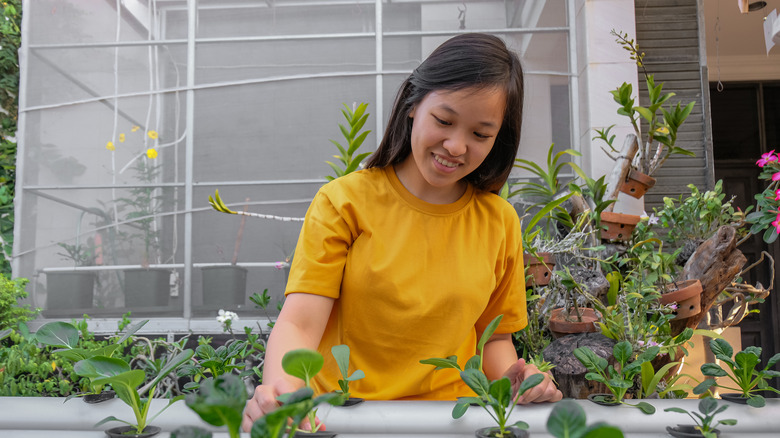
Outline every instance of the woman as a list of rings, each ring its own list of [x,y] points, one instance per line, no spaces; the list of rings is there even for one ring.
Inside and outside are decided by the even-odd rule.
[[[351,348],[351,368],[364,370],[366,377],[349,385],[353,396],[376,400],[404,399],[449,400],[472,394],[454,370],[439,370],[419,363],[420,359],[457,355],[462,363],[475,354],[477,340],[489,322],[501,313],[505,316],[484,349],[484,371],[491,380],[507,375],[515,386],[538,369],[517,358],[511,334],[527,325],[520,227],[514,208],[495,194],[509,176],[519,146],[523,97],[523,74],[519,60],[498,37],[482,34],[462,34],[443,43],[402,83],[382,143],[363,169],[323,185],[310,206],[297,245],[286,292],[286,300],[269,340],[262,382],[245,408],[243,428],[249,430],[253,421],[276,407],[276,396],[300,388],[304,383],[282,372],[281,359],[286,352],[298,348],[319,349],[327,361],[313,383],[318,392],[337,390],[338,369],[329,351],[333,345],[346,344]],[[519,398],[521,403],[561,400],[561,394],[549,378]]]

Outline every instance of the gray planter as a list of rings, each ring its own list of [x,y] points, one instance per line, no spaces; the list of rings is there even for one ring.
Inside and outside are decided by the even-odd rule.
[[[170,287],[170,271],[163,269],[132,269],[134,270],[124,270],[125,276],[124,280],[125,302],[125,307],[157,307],[169,305]]]
[[[70,309],[89,308],[93,307],[94,287],[96,276],[94,272],[59,272],[55,273],[47,273],[47,293],[46,308],[51,310],[58,309]]]
[[[206,267],[202,268],[202,280],[203,302],[204,306],[212,306],[243,305],[246,300],[246,286],[248,269],[241,267],[232,265],[230,266],[220,266]]]

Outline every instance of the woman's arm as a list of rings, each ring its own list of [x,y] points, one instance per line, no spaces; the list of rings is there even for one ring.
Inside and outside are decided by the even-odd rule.
[[[540,372],[534,365],[526,364],[524,359],[517,359],[516,351],[513,344],[511,334],[494,334],[484,346],[483,369],[488,379],[495,380],[505,376],[509,378],[512,383],[513,394],[524,379]],[[543,373],[547,376],[541,383],[525,392],[518,400],[519,405],[534,402],[554,402],[562,399],[562,395],[548,373]]]
[[[316,350],[319,345],[333,306],[334,299],[305,293],[291,293],[286,297],[284,305],[277,319],[268,341],[263,368],[263,382],[255,390],[254,396],[249,401],[244,412],[242,426],[243,430],[248,432],[256,419],[264,415],[277,407],[276,396],[296,390],[305,385],[300,379],[287,375],[282,368],[281,361],[285,353],[294,349],[305,348]]]

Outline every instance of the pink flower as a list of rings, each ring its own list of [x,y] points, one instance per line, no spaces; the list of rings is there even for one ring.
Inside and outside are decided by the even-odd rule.
[[[774,150],[771,151],[767,153],[763,154],[762,153],[761,159],[759,159],[756,163],[759,167],[763,167],[770,162],[774,161],[778,161],[778,156],[776,155]]]
[[[772,226],[775,227],[777,233],[780,234],[780,213],[779,213],[776,219],[776,220],[771,223]]]
[[[771,178],[773,182],[774,181],[780,181],[780,172],[776,172],[778,173],[774,173]]]
[[[287,262],[279,261],[274,264],[274,268],[280,270],[281,270],[288,266]]]
[[[777,189],[775,192],[775,201],[776,201],[780,200],[780,189]]]
[[[671,303],[667,305],[668,308],[672,310],[677,310],[678,307],[676,303]]]

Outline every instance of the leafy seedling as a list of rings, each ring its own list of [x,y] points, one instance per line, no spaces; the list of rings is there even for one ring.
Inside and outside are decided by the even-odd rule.
[[[187,394],[185,403],[207,423],[216,426],[227,426],[230,438],[240,438],[240,429],[242,421],[242,414],[247,402],[247,391],[242,379],[234,374],[225,374],[215,378],[208,377],[201,383],[198,392]]]
[[[585,376],[587,380],[595,381],[604,384],[611,393],[611,401],[639,408],[642,412],[649,415],[655,413],[655,407],[645,402],[640,402],[636,404],[630,404],[623,401],[625,394],[634,384],[634,377],[641,372],[641,364],[650,361],[657,356],[660,350],[658,346],[651,347],[639,355],[633,362],[628,363],[634,353],[629,341],[620,341],[613,348],[613,354],[619,366],[618,368],[608,364],[607,360],[597,355],[589,347],[579,347],[573,351],[575,356],[589,372]]]
[[[349,374],[349,362],[350,350],[347,345],[337,345],[332,347],[331,352],[336,361],[342,377],[338,382],[340,389],[335,392],[342,394],[345,400],[349,399],[351,395],[349,389],[349,383],[366,377],[362,370],[357,370],[350,375]]]
[[[727,373],[718,363],[706,363],[701,366],[701,371],[705,376],[710,377],[694,388],[694,394],[702,394],[710,390],[713,386],[738,392],[747,399],[747,405],[759,408],[765,406],[765,398],[756,392],[761,391],[772,391],[776,393],[780,392],[768,384],[769,379],[780,376],[780,372],[771,369],[780,359],[780,352],[771,357],[763,369],[757,369],[760,362],[761,347],[750,346],[735,354],[730,344],[724,339],[713,339],[709,344],[713,354],[728,367],[731,373]],[[716,381],[714,377],[726,377],[738,387],[736,388],[720,384]]]
[[[584,409],[578,404],[572,400],[568,399],[556,403],[551,412],[546,424],[547,430],[554,438],[624,438],[623,432],[618,428],[602,422],[599,422],[589,426],[586,423],[586,415]]]
[[[673,412],[687,414],[695,423],[695,429],[700,431],[705,438],[717,438],[715,430],[718,425],[737,425],[737,419],[718,420],[720,421],[713,423],[715,416],[728,408],[727,404],[719,407],[716,400],[708,397],[700,400],[698,407],[699,412],[692,411],[690,412],[684,409],[676,407],[666,408],[664,412]]]

